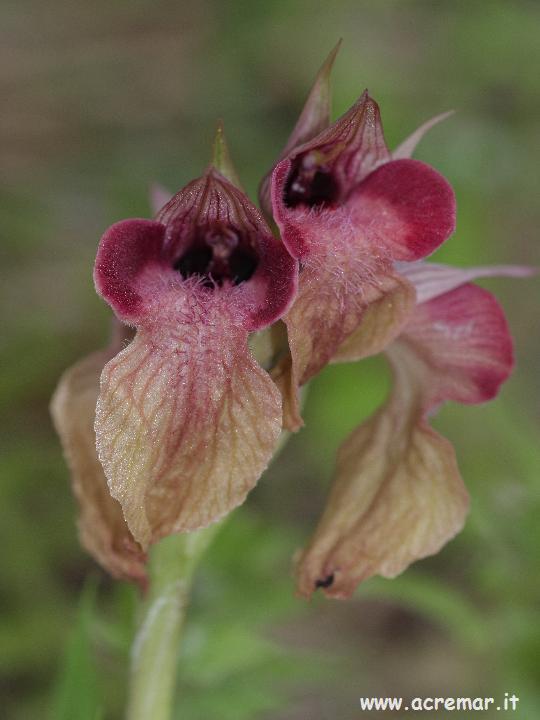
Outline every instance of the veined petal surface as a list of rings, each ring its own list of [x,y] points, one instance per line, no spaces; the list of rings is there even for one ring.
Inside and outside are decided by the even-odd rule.
[[[71,473],[73,491],[78,503],[80,515],[78,521],[79,536],[82,545],[113,577],[135,581],[144,588],[147,581],[145,565],[146,559],[141,546],[136,542],[125,521],[120,504],[110,495],[103,469],[97,457],[94,427],[95,410],[99,389],[99,378],[104,365],[113,355],[114,351],[99,351],[81,360],[63,374],[52,399],[51,411],[56,429],[61,439],[64,451]]]
[[[339,451],[336,474],[325,511],[309,545],[297,558],[298,591],[307,597],[319,586],[331,597],[349,597],[359,582],[375,574],[392,577],[403,571],[411,562],[436,552],[461,529],[468,507],[467,493],[461,479],[451,444],[429,427],[427,418],[445,399],[466,403],[479,403],[494,397],[512,369],[512,344],[504,314],[491,294],[473,285],[465,285],[418,307],[402,335],[388,350],[394,376],[394,386],[384,407],[352,433]]]
[[[298,403],[298,391],[329,362],[347,362],[378,353],[398,335],[414,306],[415,297],[414,290],[408,282],[392,274],[384,274],[370,257],[348,257],[349,266],[345,269],[336,265],[336,257],[329,253],[325,259],[315,265],[308,262],[303,267],[296,301],[284,320],[287,326],[291,360],[284,360],[280,369],[286,376],[285,408],[289,403],[288,429],[297,429],[301,425]]]
[[[172,533],[194,530],[213,522],[243,502],[272,457],[281,429],[281,399],[278,390],[266,372],[260,368],[247,349],[246,333],[221,320],[206,326],[179,325],[176,338],[166,343],[145,331],[139,331],[134,341],[104,368],[96,417],[96,431],[99,456],[109,480],[111,494],[119,500],[131,531],[143,547]]]
[[[285,218],[283,225],[283,240],[293,255],[297,254],[301,261],[298,292],[294,305],[284,319],[288,328],[291,357],[291,383],[299,386],[307,382],[331,360],[355,360],[370,354],[366,342],[370,332],[375,353],[380,351],[398,334],[414,305],[414,292],[396,277],[392,264],[396,258],[413,259],[433,251],[453,231],[455,222],[455,198],[452,190],[444,178],[427,165],[413,160],[388,162],[370,174],[350,195],[345,205],[329,209],[298,209],[290,220]],[[296,405],[288,416],[299,418]],[[364,313],[372,306],[369,318],[363,319]]]

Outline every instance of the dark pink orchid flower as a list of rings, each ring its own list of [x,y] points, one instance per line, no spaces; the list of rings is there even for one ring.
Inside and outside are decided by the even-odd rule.
[[[468,283],[475,278],[496,275],[520,277],[532,274],[528,268],[508,266],[456,269],[419,260],[432,252],[454,231],[455,203],[452,188],[433,168],[409,158],[426,131],[451,114],[445,113],[424,124],[391,153],[384,142],[378,107],[366,92],[344,116],[329,126],[329,76],[335,50],[321,69],[293,134],[273,171],[261,184],[260,201],[268,214],[271,207],[285,244],[301,265],[298,297],[285,318],[291,357],[280,378],[288,404],[285,419],[293,430],[301,424],[297,396],[298,386],[304,384],[328,362],[352,361],[384,350],[393,369],[394,387],[384,407],[351,434],[339,451],[335,477],[324,513],[308,546],[295,560],[299,594],[310,596],[319,586],[331,597],[349,597],[359,582],[375,574],[393,578],[415,560],[436,552],[462,528],[469,502],[451,444],[431,429],[426,419],[446,400],[476,404],[493,398],[512,370],[512,341],[504,315],[492,294]]]
[[[320,586],[329,597],[350,597],[358,583],[375,574],[394,578],[413,561],[435,553],[462,528],[468,508],[468,495],[460,475],[452,444],[429,427],[428,420],[446,400],[475,405],[492,399],[510,374],[513,364],[512,340],[503,311],[491,293],[470,283],[473,278],[500,275],[523,277],[532,273],[527,268],[510,266],[461,269],[421,262],[398,267],[416,288],[418,303],[399,336],[385,351],[393,372],[394,382],[390,396],[380,410],[351,433],[339,450],[335,477],[325,509],[310,544],[298,557],[296,567],[299,593],[307,597]]]
[[[121,504],[129,528],[142,547],[171,533],[194,530],[215,521],[243,501],[271,459],[281,431],[281,395],[267,373],[258,364],[247,347],[248,334],[271,325],[290,307],[296,288],[296,264],[244,194],[212,165],[202,177],[183,188],[159,211],[155,220],[127,220],[113,225],[101,239],[94,274],[97,291],[109,303],[120,320],[138,328],[133,342],[104,367],[96,413],[97,450],[113,495]]]
[[[286,421],[291,430],[302,424],[298,409],[298,386],[305,384],[331,360],[354,360],[379,351],[395,337],[414,304],[414,290],[394,269],[394,261],[414,261],[429,255],[447,239],[455,228],[455,198],[451,187],[441,175],[426,164],[407,158],[394,159],[384,141],[378,106],[366,91],[347,113],[329,126],[329,75],[335,54],[335,50],[321,69],[296,127],[271,175],[261,185],[261,203],[268,214],[270,207],[288,251],[301,262],[299,289],[295,303],[284,319],[287,326],[290,350],[290,372],[283,374],[282,385],[288,387]],[[368,311],[379,315],[377,339],[370,348],[366,347],[364,332],[356,336]]]

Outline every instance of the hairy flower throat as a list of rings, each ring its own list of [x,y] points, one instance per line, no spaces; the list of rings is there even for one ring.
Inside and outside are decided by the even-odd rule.
[[[227,282],[237,285],[250,279],[258,266],[259,259],[255,248],[249,236],[244,232],[220,222],[216,222],[196,227],[188,247],[174,265],[175,269],[179,271],[184,279],[193,276],[200,276],[205,287],[221,286]]]

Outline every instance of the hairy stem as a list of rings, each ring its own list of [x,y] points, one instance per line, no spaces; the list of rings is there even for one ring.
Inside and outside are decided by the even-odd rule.
[[[218,523],[193,533],[169,536],[151,548],[149,563],[150,587],[142,609],[141,621],[132,647],[127,720],[169,720],[172,716],[177,659],[182,627],[189,599],[193,576],[199,560],[222,524]]]

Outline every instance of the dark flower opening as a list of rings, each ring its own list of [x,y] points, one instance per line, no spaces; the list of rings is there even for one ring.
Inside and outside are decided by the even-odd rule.
[[[329,168],[321,163],[316,153],[310,152],[296,157],[285,186],[284,197],[285,205],[291,209],[299,205],[305,205],[311,207],[323,205],[333,205],[337,202],[339,194],[339,188]]]
[[[186,250],[174,266],[181,274],[184,279],[193,276],[201,276],[205,287],[221,286],[227,281],[233,284],[237,285],[250,279],[256,270],[258,263],[258,256],[255,248],[249,236],[236,228],[216,222],[209,225],[197,227]]]
[[[333,573],[324,578],[316,580],[315,585],[315,589],[323,588],[328,588],[333,584],[334,580],[334,575]]]

